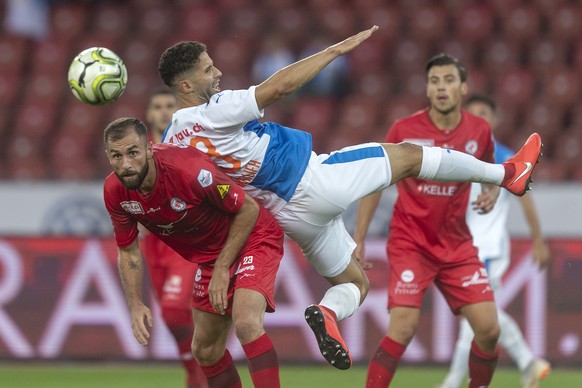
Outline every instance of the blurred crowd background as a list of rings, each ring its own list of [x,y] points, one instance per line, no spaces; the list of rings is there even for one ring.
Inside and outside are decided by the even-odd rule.
[[[266,117],[313,133],[316,152],[324,152],[360,142],[382,140],[393,121],[426,106],[424,65],[431,56],[444,51],[457,57],[468,67],[470,91],[492,95],[497,101],[501,120],[494,136],[516,149],[533,130],[541,133],[544,143],[544,160],[536,172],[536,181],[582,181],[582,110],[578,108],[582,95],[582,2],[571,0],[302,0],[118,0],[114,1],[10,0],[0,3],[0,18],[4,24],[0,38],[0,180],[101,180],[110,170],[102,147],[102,130],[108,122],[120,116],[132,115],[143,118],[149,92],[163,85],[156,72],[159,56],[167,46],[182,40],[196,40],[206,43],[216,66],[223,72],[222,89],[244,88],[261,82],[277,69],[375,24],[381,27],[372,37],[348,56],[338,59],[300,93],[267,109]],[[66,77],[69,64],[77,53],[91,46],[102,46],[114,50],[127,64],[129,79],[127,89],[119,100],[108,106],[92,107],[76,101],[68,89]]]

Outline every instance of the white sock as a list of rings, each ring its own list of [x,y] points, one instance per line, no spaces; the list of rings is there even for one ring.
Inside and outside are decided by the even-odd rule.
[[[495,184],[500,185],[505,175],[505,168],[499,164],[493,164],[484,162],[470,155],[457,151],[445,149],[438,147],[427,147],[423,146],[423,157],[420,171],[419,178],[423,179],[447,182],[457,181],[461,182],[466,181]]]
[[[329,288],[322,299],[319,304],[333,311],[336,315],[338,322],[352,315],[359,307],[361,294],[358,287],[352,283],[343,283]]]
[[[499,343],[508,353],[517,365],[520,371],[524,372],[528,366],[534,359],[534,355],[526,342],[516,322],[505,312],[501,310],[498,310],[498,314],[499,324],[501,328]]]
[[[460,320],[459,329],[459,335],[454,350],[449,371],[444,381],[443,386],[450,388],[458,388],[467,385],[462,383],[468,372],[468,366],[471,343],[474,337],[474,333],[467,320],[463,318]]]

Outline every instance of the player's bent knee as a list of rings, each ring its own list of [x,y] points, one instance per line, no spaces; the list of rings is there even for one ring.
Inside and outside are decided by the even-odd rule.
[[[388,155],[392,172],[392,184],[402,179],[409,177],[418,176],[422,162],[422,156],[423,154],[422,147],[417,145],[405,142],[402,142],[397,144],[387,143],[383,144],[384,147]]]
[[[224,354],[225,348],[214,344],[206,345],[201,342],[194,339],[192,343],[192,354],[201,365],[208,365],[216,363]]]
[[[248,343],[258,338],[264,331],[262,323],[256,316],[251,316],[251,314],[247,314],[238,317],[233,323],[235,332],[237,337],[242,344]]]

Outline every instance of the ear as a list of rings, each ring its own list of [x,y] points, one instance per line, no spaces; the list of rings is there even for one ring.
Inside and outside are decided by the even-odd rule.
[[[461,86],[461,90],[462,96],[466,96],[468,94],[468,90],[469,90],[468,86],[466,82],[463,82]]]
[[[177,85],[179,93],[186,94],[190,93],[194,90],[194,86],[192,82],[188,79],[183,79],[179,81],[178,81]]]
[[[148,141],[148,142],[146,150],[146,155],[147,159],[149,159],[153,157],[153,145],[152,141]]]

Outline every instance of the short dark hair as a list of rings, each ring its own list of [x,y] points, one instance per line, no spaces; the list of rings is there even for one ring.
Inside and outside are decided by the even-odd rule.
[[[158,66],[158,72],[163,82],[169,87],[173,88],[178,76],[191,69],[199,60],[201,54],[207,51],[206,45],[196,41],[182,41],[166,49],[160,58]]]
[[[148,106],[149,106],[154,98],[155,97],[162,95],[167,95],[172,96],[176,99],[176,96],[174,92],[170,89],[163,87],[161,87],[151,92],[148,100]]]
[[[135,131],[139,137],[145,139],[147,143],[148,135],[147,128],[143,122],[136,118],[130,117],[123,117],[115,120],[108,124],[104,131],[104,142],[107,147],[108,142],[112,142],[117,141],[123,138],[128,134],[131,129],[135,130]]]
[[[468,74],[467,70],[464,65],[462,65],[458,59],[454,57],[444,53],[439,54],[434,56],[427,62],[426,67],[426,72],[427,76],[432,67],[439,66],[454,65],[458,69],[460,76],[461,82],[466,82],[468,78]]]
[[[469,105],[473,103],[482,103],[490,107],[492,111],[496,112],[496,105],[494,101],[490,96],[482,94],[472,94],[466,98],[465,102],[465,106]]]

